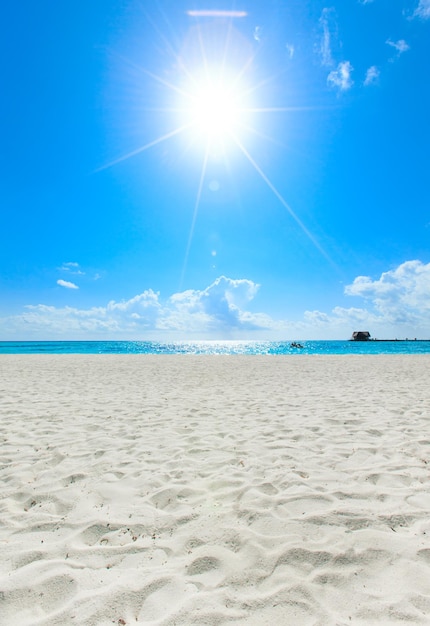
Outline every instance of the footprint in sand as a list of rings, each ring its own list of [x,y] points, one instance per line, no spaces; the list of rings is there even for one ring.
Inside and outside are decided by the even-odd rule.
[[[215,569],[219,568],[221,564],[217,558],[209,556],[204,556],[196,559],[188,566],[187,570],[187,574],[191,576],[198,575],[208,572]]]
[[[69,601],[77,592],[77,584],[73,578],[65,574],[54,576],[41,581],[37,584],[22,587],[8,591],[8,590],[3,591],[1,599],[3,624],[35,623],[28,621],[27,617],[39,615],[46,617],[58,610]]]

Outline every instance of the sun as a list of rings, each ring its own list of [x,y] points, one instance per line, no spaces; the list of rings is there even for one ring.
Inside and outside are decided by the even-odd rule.
[[[224,142],[237,136],[245,126],[250,108],[245,96],[247,88],[235,77],[215,68],[210,69],[206,68],[202,73],[197,72],[192,75],[188,83],[184,88],[185,97],[182,102],[182,112],[183,120],[189,127],[194,139],[213,144],[215,142]]]
[[[190,95],[189,119],[194,131],[200,135],[212,139],[225,139],[237,133],[243,123],[245,112],[240,91],[226,80],[207,78],[198,84]]]

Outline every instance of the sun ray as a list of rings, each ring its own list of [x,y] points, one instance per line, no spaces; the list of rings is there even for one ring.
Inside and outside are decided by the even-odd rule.
[[[156,81],[181,95],[187,95],[187,92],[182,89],[176,85],[164,79],[158,75],[151,72],[143,67],[137,66],[142,72]]]
[[[235,142],[263,180],[296,222],[314,245],[319,251],[332,265],[336,266],[330,257],[296,214],[270,180],[249,153],[237,137],[234,137]]]
[[[158,27],[154,21],[146,13],[146,16],[153,29],[155,30],[163,43],[177,64],[180,71],[184,73],[190,81],[194,80],[193,74],[188,69],[186,65],[180,55],[176,53],[175,49],[168,39],[162,32]],[[166,86],[170,86],[176,91],[175,86],[170,84],[166,81]],[[169,20],[165,17],[166,24],[169,24]],[[138,68],[144,71],[144,68]]]
[[[247,133],[253,134],[273,144],[283,148],[287,148],[286,147],[285,143],[274,137],[260,131],[251,125],[245,124],[241,122],[240,125]]]
[[[139,148],[124,155],[102,166],[95,170],[95,172],[99,172],[105,170],[138,154],[162,142],[167,140],[189,128],[190,124],[184,124],[183,126],[179,127],[168,133]]]
[[[187,92],[177,85],[166,80],[157,74],[150,71],[144,67],[117,53],[114,53],[116,57],[131,67],[146,75],[174,92],[178,93],[180,95],[184,96],[188,95]],[[179,64],[181,60],[177,57],[175,57]],[[180,69],[185,69],[184,67]]]
[[[229,22],[227,31],[224,43],[224,49],[221,64],[222,69],[223,73],[225,72],[225,68],[227,63],[227,55],[230,43],[232,30],[233,26],[232,24],[232,20],[229,21]]]
[[[200,26],[198,29],[198,35],[201,55],[203,60],[203,64],[206,77],[208,74],[208,61],[206,52],[202,35],[202,32]]]
[[[194,234],[194,231],[200,203],[203,185],[206,173],[208,159],[209,157],[209,141],[206,146],[199,183],[198,189],[195,202],[188,240],[181,274],[179,290],[182,290],[184,280],[188,262],[189,255]]]
[[[255,92],[262,87],[270,83],[272,83],[277,79],[279,80],[281,76],[285,73],[285,70],[282,71],[275,75],[268,76],[265,78],[256,83],[249,87],[249,88],[244,94],[244,96],[247,96]]]
[[[259,108],[252,107],[246,109],[247,112],[258,113],[287,112],[287,113],[291,112],[314,111],[319,111],[328,109],[332,110],[333,108],[332,106],[328,107],[314,106],[291,106],[287,107],[257,107]]]

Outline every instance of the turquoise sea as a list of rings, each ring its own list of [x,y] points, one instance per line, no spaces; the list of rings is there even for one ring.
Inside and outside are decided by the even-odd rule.
[[[269,355],[334,354],[421,354],[430,353],[430,340],[410,340],[372,341],[364,342],[340,341],[302,341],[295,344],[289,341],[206,341],[161,343],[150,341],[60,341],[0,342],[0,354],[194,354],[205,355],[222,354]]]

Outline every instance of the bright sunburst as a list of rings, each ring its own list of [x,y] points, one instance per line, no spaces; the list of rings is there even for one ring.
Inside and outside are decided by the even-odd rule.
[[[203,138],[207,138],[211,141],[216,140],[224,141],[236,134],[244,123],[247,111],[244,93],[233,80],[219,75],[214,69],[209,75],[197,80],[195,85],[190,90],[188,111],[187,116],[195,134]]]
[[[187,13],[192,17],[214,19],[214,22],[199,23],[190,30],[190,35],[180,53],[175,52],[168,41],[163,41],[171,50],[176,68],[176,80],[168,79],[141,66],[139,70],[166,89],[166,103],[160,103],[159,112],[165,112],[170,130],[105,166],[109,167],[146,150],[179,134],[183,134],[204,149],[199,183],[197,188],[192,221],[184,260],[181,283],[184,278],[208,164],[215,147],[222,146],[224,155],[234,148],[240,152],[320,252],[331,262],[330,258],[293,210],[252,155],[247,141],[251,134],[263,136],[257,129],[256,115],[286,112],[291,111],[290,107],[260,107],[252,101],[254,93],[271,79],[249,81],[253,60],[252,45],[233,28],[233,18],[245,17],[246,13],[229,11],[195,11]],[[229,25],[225,26],[225,20],[231,18]]]

